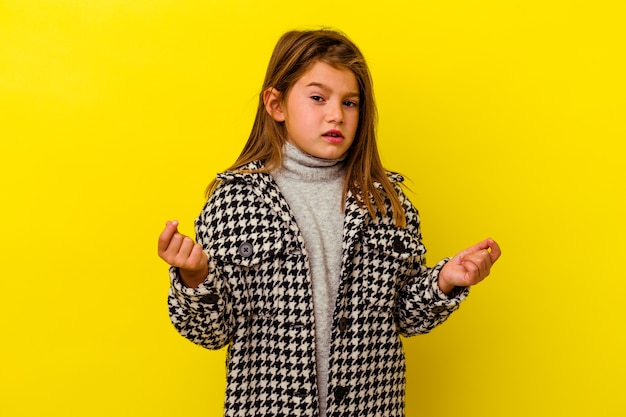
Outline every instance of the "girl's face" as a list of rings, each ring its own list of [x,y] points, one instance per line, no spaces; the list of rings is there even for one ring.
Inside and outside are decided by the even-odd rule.
[[[287,140],[305,153],[324,159],[336,159],[344,155],[350,147],[353,141],[357,130],[359,118],[359,90],[357,81],[353,72],[347,69],[339,69],[322,62],[318,61],[296,82],[280,105],[280,117],[275,119],[283,118],[287,132]]]

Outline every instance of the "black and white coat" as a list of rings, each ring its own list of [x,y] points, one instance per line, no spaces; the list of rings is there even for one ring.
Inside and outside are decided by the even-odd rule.
[[[209,258],[209,277],[196,289],[183,286],[175,268],[171,268],[171,287],[169,297],[169,313],[174,326],[186,338],[209,349],[218,349],[228,345],[227,386],[224,416],[319,416],[315,368],[315,328],[307,250],[295,219],[270,174],[227,172],[217,177],[223,181],[207,202],[195,224],[197,236]],[[433,269],[425,267],[425,249],[421,240],[418,213],[397,185],[403,179],[391,173],[407,216],[407,228],[399,228],[394,225],[390,213],[374,219],[358,205],[354,196],[349,193],[346,199],[341,277],[333,319],[329,369],[327,417],[350,416],[404,416],[405,362],[400,335],[409,336],[428,332],[447,318],[467,295],[467,288],[450,298],[438,290],[437,277],[446,260],[441,261]],[[249,168],[259,168],[261,163],[252,163]]]

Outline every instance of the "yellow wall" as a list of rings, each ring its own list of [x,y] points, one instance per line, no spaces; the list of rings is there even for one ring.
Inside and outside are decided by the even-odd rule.
[[[460,311],[431,335],[405,340],[408,358],[407,416],[626,416],[623,394],[626,373],[625,294],[624,148],[626,112],[624,2],[619,0],[433,1],[316,1],[294,6],[293,1],[121,0],[4,0],[0,2],[0,163],[2,294],[0,298],[0,416],[220,416],[224,386],[224,353],[201,350],[177,335],[169,323],[166,306],[167,270],[156,254],[156,238],[166,219],[179,218],[188,234],[203,202],[203,188],[215,173],[233,162],[251,126],[256,97],[273,44],[285,30],[313,25],[337,26],[351,36],[367,56],[373,73],[380,112],[380,144],[386,165],[411,177],[414,201],[420,210],[431,263],[490,235],[500,240],[505,253],[490,279],[475,289]]]

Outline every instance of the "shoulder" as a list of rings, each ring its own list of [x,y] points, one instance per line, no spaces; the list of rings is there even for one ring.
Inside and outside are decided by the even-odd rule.
[[[389,180],[392,184],[399,184],[403,183],[405,179],[404,176],[399,173],[391,171],[386,171],[386,174]]]
[[[263,171],[264,167],[264,162],[257,160],[255,160],[237,169],[232,169],[222,172],[217,175],[217,180],[221,182],[228,182],[232,181],[249,182],[256,179],[258,175],[267,174]]]
[[[405,182],[405,177],[399,173],[391,171],[386,171],[386,175],[394,190],[401,204],[405,210],[408,208],[413,208],[412,204],[405,192],[406,187]],[[384,192],[383,187],[379,184],[375,182],[375,186]]]
[[[208,198],[200,214],[196,220],[196,227],[203,230],[209,234],[220,234],[241,232],[242,228],[249,228],[263,225],[267,226],[275,220],[276,204],[277,198],[271,198],[277,193],[271,175],[265,172],[258,172],[264,166],[259,163],[253,163],[235,171],[227,171],[217,175],[218,184]]]
[[[396,172],[387,171],[387,175],[395,190],[399,201],[404,211],[406,218],[408,227],[419,228],[420,219],[418,210],[407,195],[406,190],[411,191],[409,187],[406,184],[404,176]]]
[[[217,185],[207,200],[205,208],[217,205],[219,206],[240,203],[250,198],[252,189],[261,185],[269,183],[271,180],[270,175],[262,170],[264,166],[261,161],[254,161],[238,169],[234,170],[227,170],[216,175]]]

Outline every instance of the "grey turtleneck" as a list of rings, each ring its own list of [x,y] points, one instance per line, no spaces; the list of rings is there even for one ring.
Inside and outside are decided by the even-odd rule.
[[[309,260],[312,282],[315,329],[317,383],[319,392],[320,416],[326,417],[328,386],[328,371],[332,320],[341,272],[342,245],[344,214],[342,207],[342,194],[345,171],[342,159],[336,160],[321,159],[304,153],[293,145],[286,143],[283,152],[283,160],[282,167],[271,173],[291,209],[303,237]]]

